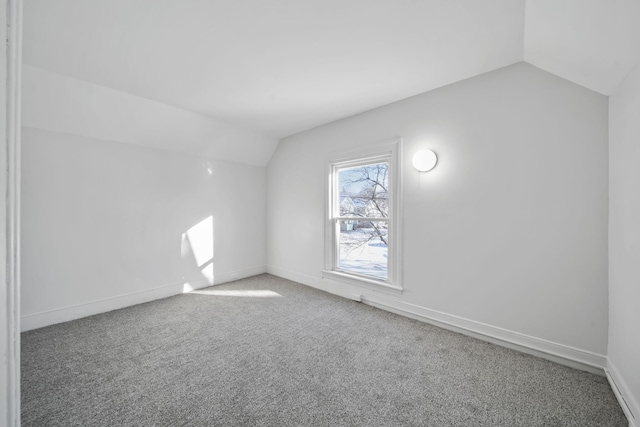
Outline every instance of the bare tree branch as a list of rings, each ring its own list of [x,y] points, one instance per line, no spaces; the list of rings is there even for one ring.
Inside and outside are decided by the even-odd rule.
[[[348,214],[357,217],[367,217],[388,218],[388,163],[384,162],[350,169],[344,173],[344,179],[341,175],[341,196],[349,197],[354,204],[355,208]],[[379,239],[384,245],[388,244],[386,232],[381,223],[374,221],[368,221],[365,228],[358,225],[358,228],[369,230],[370,236],[365,240],[356,244],[355,247],[359,247],[373,240]]]

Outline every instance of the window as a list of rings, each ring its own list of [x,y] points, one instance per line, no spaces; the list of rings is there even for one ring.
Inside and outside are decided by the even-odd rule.
[[[398,147],[400,141],[394,141],[389,143],[379,144],[356,151],[334,156],[328,162],[327,208],[326,241],[326,266],[325,275],[358,284],[375,285],[400,290],[398,262],[398,249],[399,223],[398,219],[399,195]]]

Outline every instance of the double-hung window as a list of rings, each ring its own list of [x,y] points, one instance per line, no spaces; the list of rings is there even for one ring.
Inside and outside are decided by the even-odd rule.
[[[399,229],[400,177],[398,159],[400,140],[374,145],[360,150],[337,154],[328,161],[326,244],[325,252],[326,262],[325,275],[357,284],[376,285],[400,290],[399,269]]]

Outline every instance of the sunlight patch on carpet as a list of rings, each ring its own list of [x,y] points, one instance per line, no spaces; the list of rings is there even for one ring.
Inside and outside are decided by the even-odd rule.
[[[194,294],[217,296],[236,297],[260,297],[264,298],[277,297],[283,297],[276,292],[268,290],[206,290],[199,290],[188,292]]]

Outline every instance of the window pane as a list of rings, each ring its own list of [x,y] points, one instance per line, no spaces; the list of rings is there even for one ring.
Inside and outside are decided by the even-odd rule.
[[[342,220],[337,222],[339,227],[339,243],[338,268],[345,271],[385,280],[388,278],[387,256],[388,254],[387,239],[388,221],[372,221]]]
[[[348,168],[343,168],[338,170],[339,199],[339,216],[345,216],[379,218],[388,218],[389,209],[388,204],[388,162],[373,164]]]

